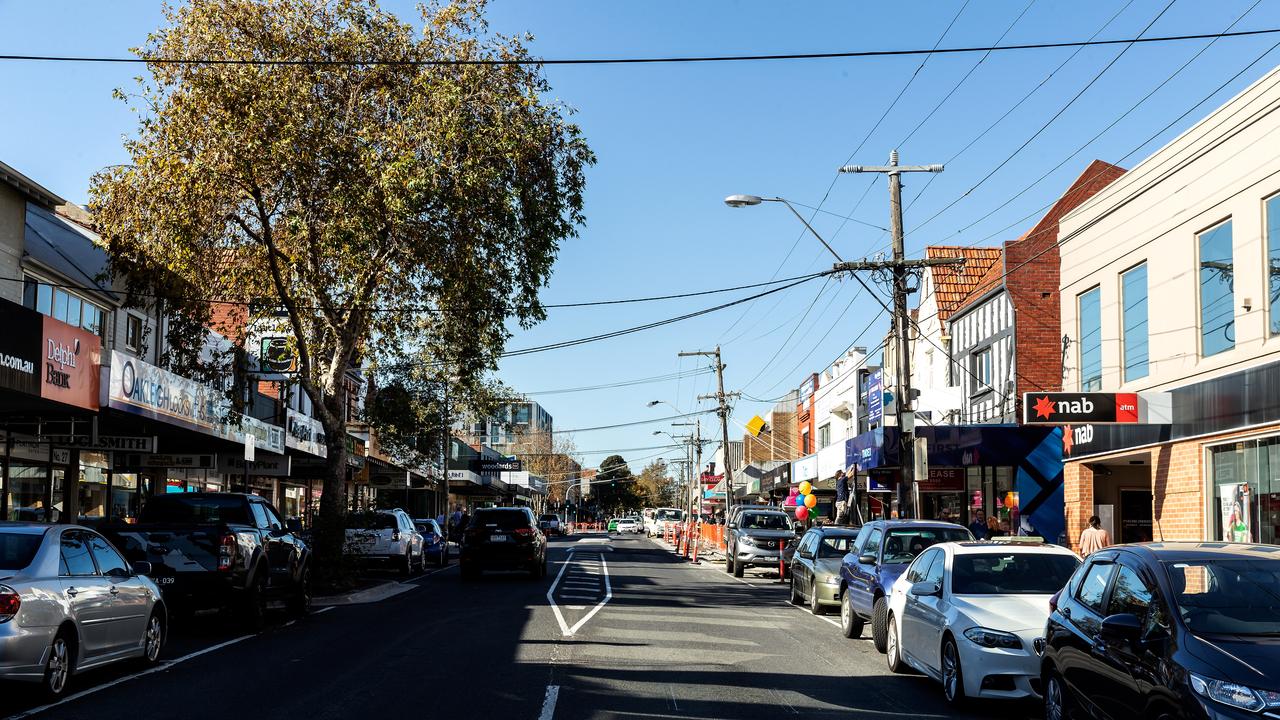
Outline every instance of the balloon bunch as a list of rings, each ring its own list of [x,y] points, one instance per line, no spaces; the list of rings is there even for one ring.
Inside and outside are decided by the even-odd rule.
[[[799,494],[796,498],[796,506],[795,515],[798,520],[803,521],[808,518],[811,509],[817,505],[817,499],[813,492],[812,482],[804,481],[799,484]]]

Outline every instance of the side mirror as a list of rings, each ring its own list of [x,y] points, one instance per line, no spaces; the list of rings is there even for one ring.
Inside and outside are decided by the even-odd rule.
[[[738,525],[736,522],[731,522],[726,526],[730,529],[737,529]]]
[[[1111,640],[1123,640],[1131,642],[1138,640],[1141,634],[1142,622],[1136,615],[1129,613],[1120,613],[1104,617],[1101,627],[1101,634],[1104,639]]]
[[[131,563],[131,572],[135,575],[148,575],[153,572],[152,563],[145,561],[138,561]]]
[[[916,582],[909,589],[909,594],[918,597],[941,596],[941,587],[939,583],[933,582]]]
[[[296,534],[303,532],[303,527],[299,518],[290,518],[286,520],[286,526],[289,531]]]
[[[800,557],[806,559],[812,559],[814,556],[812,552],[806,550],[804,551],[798,551],[796,554]]]
[[[858,556],[857,561],[860,564],[875,564],[876,558],[874,554],[862,554]]]
[[[794,522],[792,526],[793,532],[800,533],[804,532],[805,528],[804,524],[800,522]]]

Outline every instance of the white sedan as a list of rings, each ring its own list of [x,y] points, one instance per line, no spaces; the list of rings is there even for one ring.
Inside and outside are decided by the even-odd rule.
[[[640,524],[633,518],[622,518],[617,521],[616,532],[621,533],[635,533],[639,532]]]
[[[942,683],[945,698],[952,704],[960,704],[966,697],[1007,698],[1039,697],[1040,659],[1032,643],[1044,633],[1051,596],[1062,588],[1082,561],[1075,553],[1061,547],[1020,542],[964,542],[937,544],[920,554],[891,588],[889,603],[887,658],[890,670],[903,673],[910,666]]]

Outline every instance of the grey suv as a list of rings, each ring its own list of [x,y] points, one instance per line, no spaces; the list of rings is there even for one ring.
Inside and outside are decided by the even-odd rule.
[[[780,510],[759,510],[751,509],[738,513],[728,525],[729,534],[726,539],[726,571],[737,577],[742,577],[746,568],[756,566],[778,566],[782,549],[796,536],[789,516]]]

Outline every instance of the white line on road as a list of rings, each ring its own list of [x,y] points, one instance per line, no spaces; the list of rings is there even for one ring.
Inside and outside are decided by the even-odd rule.
[[[554,714],[560,688],[558,685],[548,685],[546,691],[539,720],[552,720]]]
[[[571,555],[563,563],[560,570],[548,591],[546,596],[564,636],[571,636],[596,614],[612,597],[612,590],[606,562],[601,554],[599,560],[605,587],[605,594],[598,604],[574,625],[569,626],[555,600],[555,593],[571,564],[576,563],[576,555]],[[594,599],[593,595],[585,599]]]
[[[779,703],[787,709],[790,714],[797,715],[799,714],[798,710],[787,701],[780,690],[771,688],[770,689],[771,694],[777,699]]]

